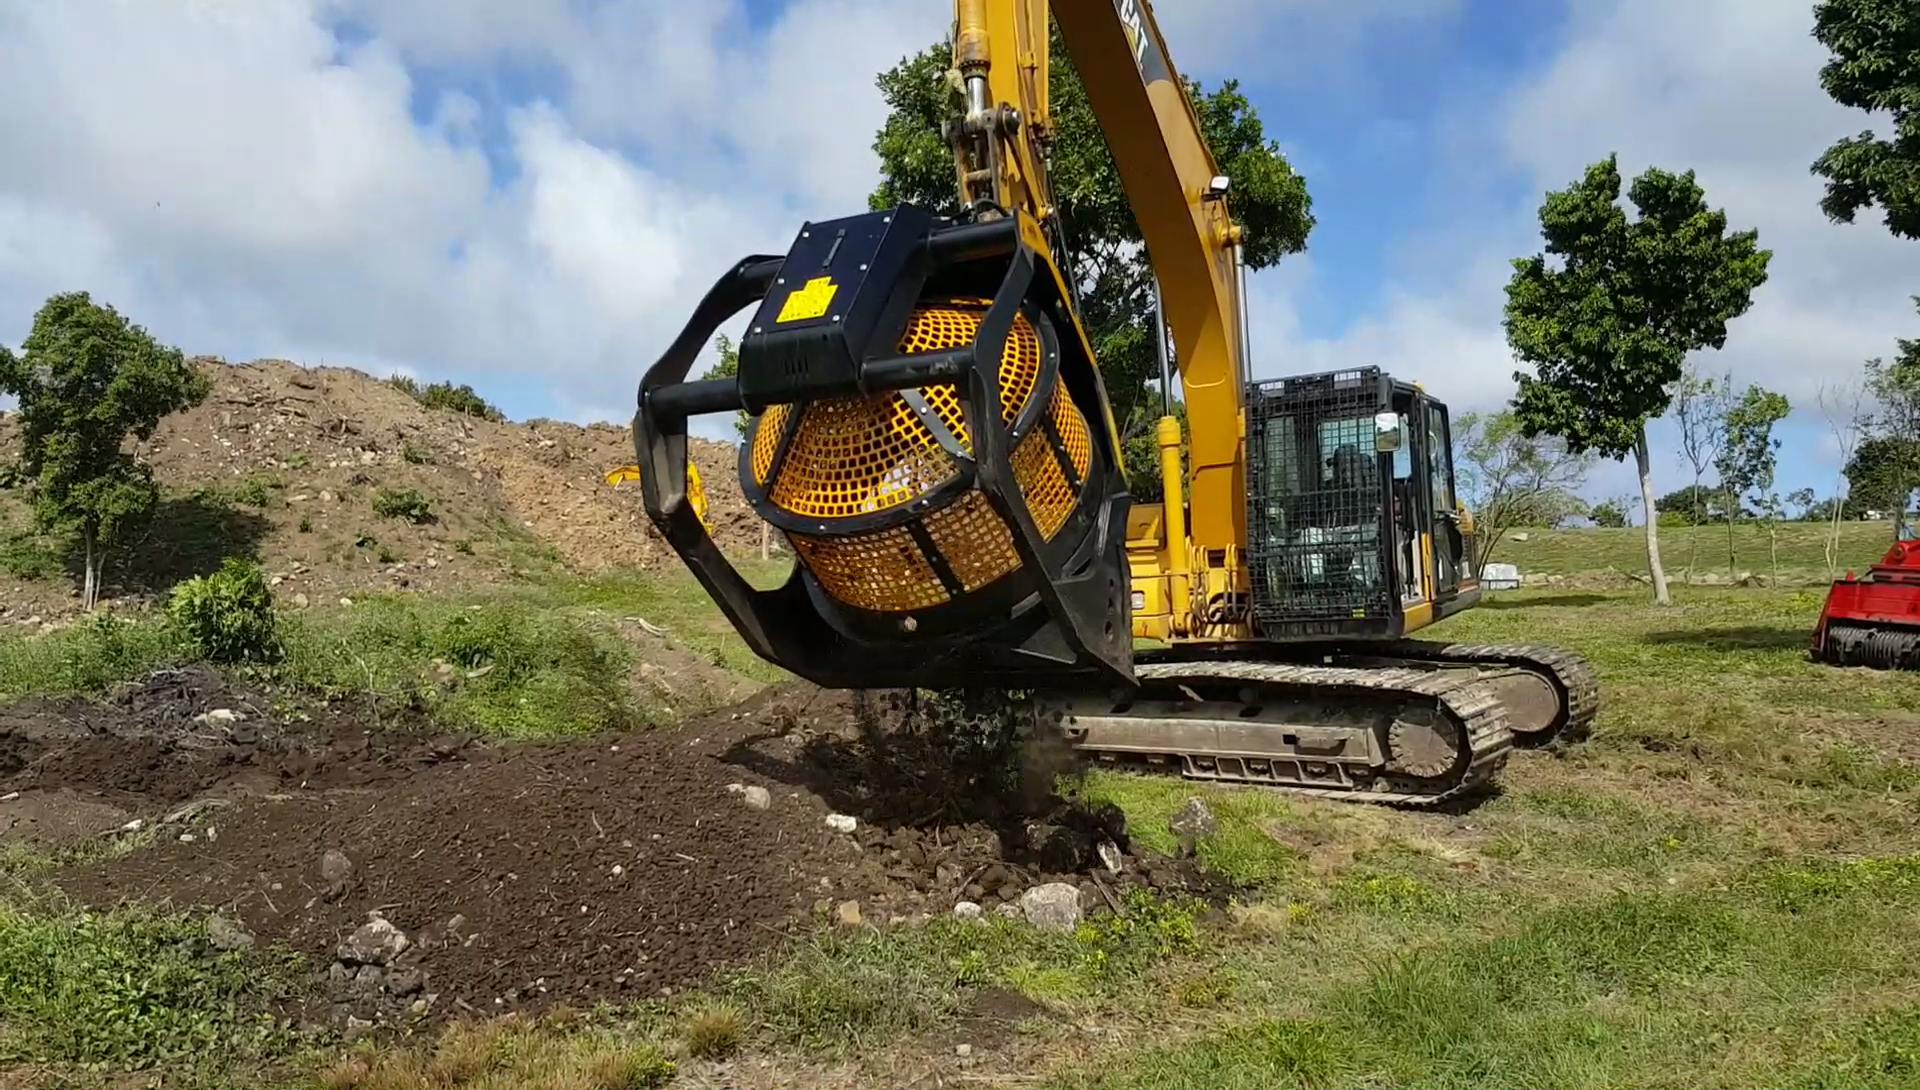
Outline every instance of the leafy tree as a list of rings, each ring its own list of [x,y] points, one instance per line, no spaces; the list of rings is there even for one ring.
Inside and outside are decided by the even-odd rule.
[[[1588,515],[1597,526],[1608,528],[1623,528],[1629,524],[1628,503],[1621,499],[1608,499],[1592,507]]]
[[[1897,522],[1911,500],[1916,481],[1920,481],[1920,442],[1908,439],[1875,437],[1862,441],[1845,468],[1850,504],[1862,511],[1871,510],[1892,511]]]
[[[1896,541],[1903,530],[1905,513],[1914,488],[1920,485],[1920,468],[1911,455],[1920,446],[1920,339],[1899,339],[1897,356],[1890,362],[1877,357],[1866,362],[1865,384],[1877,407],[1866,415],[1866,432],[1873,437],[1862,442],[1855,459],[1864,461],[1869,471],[1863,474],[1878,501],[1869,505],[1890,507],[1895,511],[1894,529]],[[1856,482],[1855,474],[1849,471],[1849,482]],[[1874,447],[1872,458],[1867,458],[1869,446]]]
[[[1070,253],[1061,259],[1080,296],[1081,315],[1129,450],[1128,477],[1139,495],[1159,495],[1160,485],[1152,431],[1160,409],[1153,272],[1140,231],[1101,128],[1056,27],[1049,56],[1050,178]],[[1250,271],[1272,266],[1284,256],[1302,251],[1314,224],[1306,184],[1267,137],[1256,109],[1232,80],[1209,92],[1189,79],[1186,87],[1219,168],[1233,180],[1230,200],[1235,219],[1246,229],[1243,258]],[[945,76],[951,64],[951,47],[943,42],[906,59],[876,78],[890,112],[873,146],[882,161],[882,181],[869,200],[875,209],[911,202],[943,216],[959,212],[953,154],[942,133],[943,123],[963,114],[961,96]]]
[[[1569,451],[1620,459],[1633,452],[1639,472],[1649,560],[1657,603],[1671,601],[1660,559],[1646,423],[1667,410],[1689,352],[1724,345],[1729,321],[1749,309],[1753,290],[1765,281],[1772,252],[1757,248],[1757,231],[1728,232],[1725,213],[1709,209],[1693,174],[1649,168],[1634,180],[1628,193],[1640,216],[1631,222],[1617,203],[1622,185],[1615,155],[1608,155],[1568,189],[1548,193],[1539,214],[1547,252],[1516,260],[1507,292],[1505,327],[1511,349],[1537,373],[1517,373],[1516,417],[1527,435],[1551,434],[1563,438]]]
[[[1706,522],[1706,490],[1700,487],[1706,472],[1718,459],[1726,441],[1725,420],[1732,387],[1730,375],[1720,377],[1702,376],[1694,364],[1689,361],[1674,389],[1673,411],[1680,428],[1682,450],[1693,472],[1692,507],[1686,514],[1685,524],[1689,527],[1687,577],[1690,582],[1697,569],[1698,527]],[[1656,503],[1656,509],[1665,515],[1670,510]]]
[[[1819,502],[1815,490],[1809,487],[1804,487],[1789,494],[1787,501],[1799,510],[1797,521],[1815,521],[1814,511]]]
[[[1581,487],[1594,459],[1570,452],[1564,443],[1550,436],[1527,436],[1511,410],[1489,414],[1465,413],[1453,423],[1459,457],[1457,468],[1459,488],[1474,515],[1476,542],[1474,570],[1482,570],[1509,531],[1522,526],[1553,526],[1584,508],[1574,493]]]
[[[1660,496],[1655,503],[1655,509],[1661,516],[1663,525],[1697,526],[1724,523],[1730,518],[1723,491],[1718,483],[1687,486]],[[1737,519],[1751,517],[1751,512],[1742,507],[1733,510],[1733,518]]]
[[[704,380],[735,377],[738,373],[739,357],[738,348],[726,334],[719,334],[716,339],[716,346],[719,356],[718,362],[700,377]],[[744,441],[748,433],[752,418],[744,409],[736,413],[735,430],[739,437]]]
[[[83,606],[90,611],[96,605],[101,567],[107,552],[150,519],[159,497],[150,469],[124,449],[128,437],[149,440],[164,417],[197,405],[207,396],[211,384],[177,349],[165,346],[109,306],[93,302],[85,291],[53,295],[40,308],[18,358],[0,347],[0,392],[15,395],[23,434],[21,468],[33,481],[36,521],[43,531],[78,532],[84,557]]]
[[[1716,465],[1730,510],[1750,494],[1766,517],[1774,579],[1778,583],[1776,528],[1780,505],[1773,487],[1781,441],[1773,434],[1774,427],[1790,413],[1790,402],[1782,395],[1751,383],[1740,399],[1728,409],[1725,421],[1726,447]],[[1731,575],[1738,561],[1734,547],[1733,522],[1728,521],[1729,569]]]
[[[1883,139],[1870,129],[1832,144],[1812,165],[1813,173],[1827,180],[1821,210],[1835,223],[1852,223],[1859,210],[1876,204],[1883,210],[1886,227],[1897,237],[1920,239],[1920,7],[1911,0],[1822,0],[1814,6],[1814,37],[1832,54],[1819,73],[1822,87],[1838,104],[1872,113],[1887,112],[1892,123],[1892,139]]]

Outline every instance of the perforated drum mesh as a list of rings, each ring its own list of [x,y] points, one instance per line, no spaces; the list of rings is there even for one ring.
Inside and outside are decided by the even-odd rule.
[[[776,477],[768,481],[790,409],[777,405],[762,415],[752,442],[751,470],[773,506],[789,513],[825,521],[897,510],[951,480],[958,468],[935,434],[899,393],[867,399],[849,398],[806,405]],[[945,604],[954,597],[934,561],[923,552],[904,518],[900,525],[853,534],[788,534],[798,555],[829,595],[854,608],[877,612],[909,612]],[[1042,537],[1051,541],[1072,514],[1092,464],[1092,440],[1085,420],[1061,387],[1053,387],[1043,419],[1014,448],[1011,463]],[[1011,531],[977,489],[924,517],[924,528],[962,594],[984,588],[1020,566]],[[922,307],[913,314],[898,346],[902,355],[939,351],[971,344],[989,304],[986,300],[964,299]],[[1017,316],[998,370],[1002,423],[1010,427],[1036,391],[1042,371],[1042,342],[1035,327],[1024,314]],[[974,449],[956,388],[932,385],[920,390],[929,408],[964,450]]]

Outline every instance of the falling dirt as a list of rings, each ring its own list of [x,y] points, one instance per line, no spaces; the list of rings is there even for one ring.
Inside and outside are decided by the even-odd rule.
[[[98,907],[131,898],[176,909],[213,909],[259,940],[301,951],[324,977],[315,990],[330,1000],[313,1017],[392,1017],[407,1007],[439,1018],[668,995],[772,947],[796,926],[833,918],[843,926],[896,926],[953,914],[959,901],[1013,915],[1027,890],[1056,881],[1077,887],[1085,911],[1110,911],[1138,886],[1221,899],[1229,890],[1187,861],[1158,857],[1131,844],[1122,815],[1056,797],[985,748],[925,727],[901,705],[790,683],[673,730],[510,747],[432,732],[349,702],[289,713],[273,694],[236,688],[211,671],[161,673],[102,702],[30,701],[0,711],[0,795],[20,793],[7,807],[59,798],[99,807],[96,826],[137,817],[159,833],[154,843],[118,859],[68,869],[54,879],[66,894]]]

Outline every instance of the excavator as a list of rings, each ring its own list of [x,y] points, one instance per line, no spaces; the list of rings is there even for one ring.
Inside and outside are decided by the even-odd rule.
[[[1586,735],[1599,705],[1595,676],[1582,657],[1554,646],[1469,646],[1413,638],[1422,629],[1480,603],[1471,517],[1456,498],[1448,408],[1423,388],[1371,366],[1257,381],[1249,353],[1243,226],[1146,0],[955,0],[951,121],[957,215],[905,204],[802,225],[785,254],[748,255],[721,275],[640,382],[633,434],[647,515],[757,655],[826,689],[997,692],[1029,726],[1058,732],[1089,760],[1329,799],[1432,808],[1489,784],[1517,748],[1554,745]],[[1124,472],[1121,433],[1083,323],[1062,216],[1049,176],[1049,20],[1077,66],[1139,224],[1156,281],[1163,384],[1177,369],[1188,417],[1156,421],[1162,502],[1134,502]],[[792,544],[797,564],[783,585],[758,589],[721,554],[688,497],[688,421],[743,410],[753,417],[737,470],[746,500]],[[750,309],[734,377],[689,381],[688,371],[721,324]]]

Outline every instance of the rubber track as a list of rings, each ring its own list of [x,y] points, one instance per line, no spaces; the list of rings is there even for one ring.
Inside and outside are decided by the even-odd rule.
[[[1403,693],[1436,699],[1466,730],[1470,760],[1457,781],[1439,791],[1392,791],[1306,787],[1258,780],[1223,780],[1218,782],[1252,784],[1288,794],[1379,804],[1432,807],[1486,785],[1504,767],[1514,744],[1502,703],[1478,679],[1417,669],[1364,669],[1272,663],[1223,661],[1217,662],[1139,664],[1135,674],[1144,680],[1176,683],[1186,679],[1223,679],[1315,689],[1369,690],[1381,694]],[[1409,777],[1390,777],[1408,783]]]
[[[1558,730],[1515,735],[1518,748],[1536,749],[1560,742],[1577,742],[1588,738],[1600,704],[1600,683],[1587,659],[1567,649],[1546,645],[1443,644],[1409,639],[1385,645],[1380,649],[1385,656],[1430,660],[1450,663],[1496,665],[1523,664],[1548,670],[1563,693],[1568,705],[1566,718]]]

